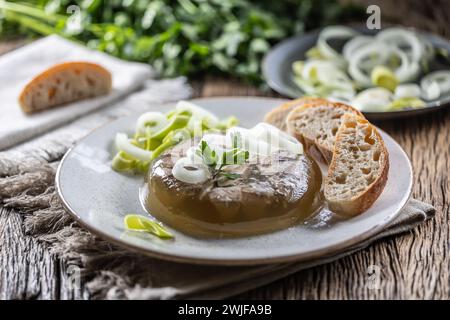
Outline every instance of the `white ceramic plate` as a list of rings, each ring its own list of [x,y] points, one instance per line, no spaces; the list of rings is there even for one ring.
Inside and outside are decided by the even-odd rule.
[[[110,167],[113,148],[113,139],[116,133],[121,131],[132,132],[138,115],[119,119],[93,132],[83,139],[66,154],[59,167],[56,178],[58,192],[66,208],[81,224],[94,233],[118,245],[163,259],[200,264],[239,265],[249,265],[311,259],[334,254],[371,236],[383,229],[390,221],[396,217],[409,198],[412,185],[412,171],[409,159],[401,148],[389,135],[381,132],[390,154],[390,169],[388,183],[381,196],[369,210],[355,218],[325,223],[326,217],[318,223],[297,226],[270,234],[234,239],[197,239],[168,228],[175,236],[175,240],[163,240],[147,234],[125,231],[123,224],[123,216],[129,213],[146,214],[139,201],[139,189],[143,184],[143,177],[115,173]],[[241,126],[250,127],[261,121],[265,113],[280,104],[284,100],[248,97],[250,98],[216,98],[195,100],[196,103],[222,117],[236,115],[241,121]],[[167,105],[157,109],[164,112],[175,106]]]

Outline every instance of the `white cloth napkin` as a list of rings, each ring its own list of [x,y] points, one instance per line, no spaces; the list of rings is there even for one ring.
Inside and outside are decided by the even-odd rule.
[[[4,149],[29,139],[81,116],[100,108],[137,89],[148,79],[153,75],[151,67],[140,63],[127,62],[110,56],[106,54],[88,49],[83,46],[55,35],[51,35],[0,57],[0,150]],[[23,113],[18,103],[18,96],[28,81],[41,72],[55,64],[69,61],[86,61],[98,63],[106,68],[113,74],[113,90],[109,95],[77,102],[60,108],[56,108],[32,115],[27,115]]]

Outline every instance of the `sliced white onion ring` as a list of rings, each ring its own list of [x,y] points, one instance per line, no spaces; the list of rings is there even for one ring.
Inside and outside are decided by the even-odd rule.
[[[227,146],[232,146],[235,135],[239,135],[242,144],[241,148],[247,151],[252,155],[271,155],[271,153],[278,150],[270,145],[270,144],[263,140],[256,138],[250,130],[244,128],[238,127],[234,127],[227,130],[226,136],[227,142]]]
[[[378,112],[382,111],[386,111],[389,109],[389,105],[392,100],[393,95],[390,91],[384,88],[376,87],[378,88],[373,88],[367,89],[359,93],[352,102],[352,105],[356,108],[361,111]]]
[[[394,95],[396,99],[406,98],[410,98],[414,97],[419,98],[421,97],[421,88],[416,84],[401,84],[403,85],[398,85],[395,90]]]
[[[330,100],[332,100],[338,102],[347,103],[351,101],[355,96],[355,91],[353,87],[352,88],[346,89],[336,90],[332,90],[327,98]]]
[[[325,58],[332,59],[342,59],[342,56],[334,49],[328,44],[328,40],[332,38],[347,39],[359,35],[356,31],[350,28],[342,26],[331,26],[323,29],[318,37],[317,46],[320,52]]]
[[[172,174],[176,179],[186,183],[193,184],[203,183],[207,181],[210,177],[210,172],[208,168],[205,164],[201,163],[199,164],[193,163],[189,158],[185,157],[177,160],[172,170]]]
[[[370,76],[362,71],[360,67],[361,62],[365,59],[369,58],[374,60],[374,64],[381,65],[387,59],[388,55],[387,45],[383,44],[383,42],[375,41],[362,47],[356,52],[352,56],[352,58],[349,62],[348,72],[358,85],[366,88],[372,86],[372,82]]]
[[[117,149],[124,152],[129,155],[139,160],[144,161],[150,161],[152,156],[152,152],[147,150],[142,149],[136,146],[131,143],[129,138],[128,137],[125,133],[117,133],[116,135],[115,142]]]
[[[347,74],[340,69],[333,63],[329,61],[317,60],[309,60],[304,66],[302,74],[303,78],[295,77],[294,80],[297,84],[305,93],[315,95],[321,95],[318,89],[322,88],[330,91],[330,95],[337,97],[342,97],[351,98],[355,95],[353,83],[347,75]]]
[[[392,52],[398,56],[401,60],[401,64],[399,68],[395,70],[395,74],[399,82],[402,83],[414,80],[418,75],[420,71],[420,67],[418,62],[416,61],[410,61],[407,55],[397,47],[393,47],[395,48],[392,48]]]
[[[349,63],[348,71],[351,76],[357,83],[359,85],[366,88],[372,86],[372,82],[370,76],[362,71],[360,64],[366,59],[375,59],[377,65],[384,65],[390,56],[394,55],[400,58],[401,62],[400,66],[393,72],[400,83],[411,81],[416,78],[420,70],[419,64],[416,62],[411,62],[405,53],[396,47],[380,41],[376,41],[372,43],[362,47],[356,53],[352,55],[352,58]]]
[[[371,43],[376,38],[369,36],[356,36],[350,40],[344,45],[342,53],[344,57],[347,61],[350,61],[353,54],[357,52],[358,49],[366,45]]]
[[[207,133],[209,134],[205,134],[202,138],[202,140],[206,141],[210,147],[218,147],[225,148],[226,146],[226,141],[227,143],[225,136],[221,134]]]
[[[315,88],[310,81],[304,79],[300,77],[294,77],[293,80],[298,87],[305,93],[309,95],[314,95],[316,94],[316,90]]]
[[[190,162],[195,164],[199,164],[203,163],[203,158],[198,155],[197,154],[198,146],[191,146],[186,152],[186,158],[188,158]]]
[[[437,99],[442,95],[450,93],[450,70],[442,70],[433,72],[422,78],[421,82],[421,86],[423,93],[423,97],[428,100],[433,100]]]
[[[265,123],[259,123],[254,127],[250,130],[255,137],[264,141],[268,143],[276,149],[285,150],[298,154],[303,154],[303,145],[297,140],[293,137],[273,126],[269,124]]]
[[[414,32],[401,28],[390,28],[380,31],[376,36],[376,38],[388,44],[392,45],[396,47],[403,52],[407,54],[408,58],[410,58],[412,62],[419,62],[423,57],[425,53],[425,47],[422,41]],[[404,49],[405,45],[409,46],[409,49]]]
[[[138,118],[136,126],[136,131],[140,134],[145,134],[148,130],[150,133],[154,133],[159,131],[163,128],[168,124],[168,121],[166,117],[163,113],[159,112],[148,112],[143,114]]]
[[[187,111],[191,112],[193,117],[199,120],[203,120],[206,119],[212,126],[216,126],[219,122],[219,120],[217,116],[207,110],[196,105],[190,102],[181,100],[177,103],[176,108],[177,112]]]

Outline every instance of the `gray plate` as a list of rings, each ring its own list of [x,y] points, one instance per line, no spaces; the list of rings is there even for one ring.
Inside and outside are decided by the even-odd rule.
[[[236,239],[219,239],[205,240],[193,238],[169,228],[175,235],[175,240],[165,241],[146,234],[124,231],[123,216],[129,213],[146,214],[140,204],[138,192],[143,183],[143,178],[116,173],[110,169],[113,137],[119,131],[132,132],[138,115],[117,120],[93,132],[80,141],[66,154],[59,167],[56,178],[57,191],[65,206],[75,219],[95,234],[121,246],[163,259],[200,264],[239,265],[248,265],[312,259],[318,257],[334,254],[371,236],[383,229],[390,221],[396,217],[409,198],[412,185],[412,169],[408,158],[399,145],[389,136],[382,132],[390,157],[391,166],[387,185],[381,196],[369,210],[357,217],[340,221],[320,227],[301,225],[270,234]],[[234,115],[240,119],[242,127],[250,127],[261,121],[265,113],[280,104],[284,100],[259,98],[214,98],[195,100],[198,104],[222,117]],[[167,105],[156,109],[165,112],[175,105]]]
[[[268,84],[272,89],[285,96],[292,98],[297,98],[304,95],[301,89],[293,82],[291,66],[295,60],[305,60],[305,53],[316,44],[318,36],[321,30],[317,30],[312,32],[290,38],[278,44],[271,49],[263,59],[262,67],[264,77]],[[387,112],[364,112],[367,118],[374,120],[380,120],[411,116],[422,114],[438,110],[444,107],[450,103],[450,95],[446,95],[439,100],[428,102],[426,106],[422,108],[408,109],[399,111]],[[432,43],[435,48],[440,48],[450,52],[450,42],[443,38],[429,33],[421,32],[414,30],[424,36]],[[450,64],[436,59],[431,64],[431,70],[450,69]],[[373,35],[375,31],[360,27],[353,28],[365,34]]]

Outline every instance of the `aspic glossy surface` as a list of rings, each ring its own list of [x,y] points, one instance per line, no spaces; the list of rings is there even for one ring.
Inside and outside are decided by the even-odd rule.
[[[303,154],[299,155],[288,151],[278,151],[269,156],[262,156],[245,164],[226,166],[223,171],[240,175],[233,180],[220,175],[212,176],[203,183],[189,184],[176,179],[172,173],[173,167],[177,160],[184,156],[193,143],[187,141],[169,150],[153,163],[147,176],[144,204],[150,214],[177,230],[196,237],[218,238],[247,236],[272,232],[293,226],[301,222],[319,210],[323,205],[321,189],[322,174],[319,167],[314,160]]]
[[[60,165],[56,179],[59,194],[68,211],[83,225],[91,231],[108,240],[122,246],[159,258],[177,261],[201,264],[246,265],[281,262],[299,260],[303,261],[320,256],[332,255],[373,235],[384,227],[396,217],[409,198],[412,184],[412,171],[408,157],[395,141],[382,131],[381,133],[389,151],[391,168],[387,185],[380,197],[370,209],[360,216],[345,220],[325,212],[307,223],[272,233],[232,239],[201,239],[188,236],[169,227],[169,231],[175,235],[175,239],[167,241],[145,234],[125,231],[122,218],[129,213],[146,214],[139,197],[139,191],[144,182],[142,176],[131,176],[117,173],[111,170],[111,154],[114,149],[113,138],[117,132],[132,132],[138,115],[119,119],[95,131],[83,139],[67,153]],[[242,127],[250,127],[261,121],[265,113],[280,104],[284,100],[247,97],[249,98],[222,98],[200,99],[195,102],[222,117],[234,115],[240,119]],[[174,105],[153,107],[152,110],[169,111]]]

